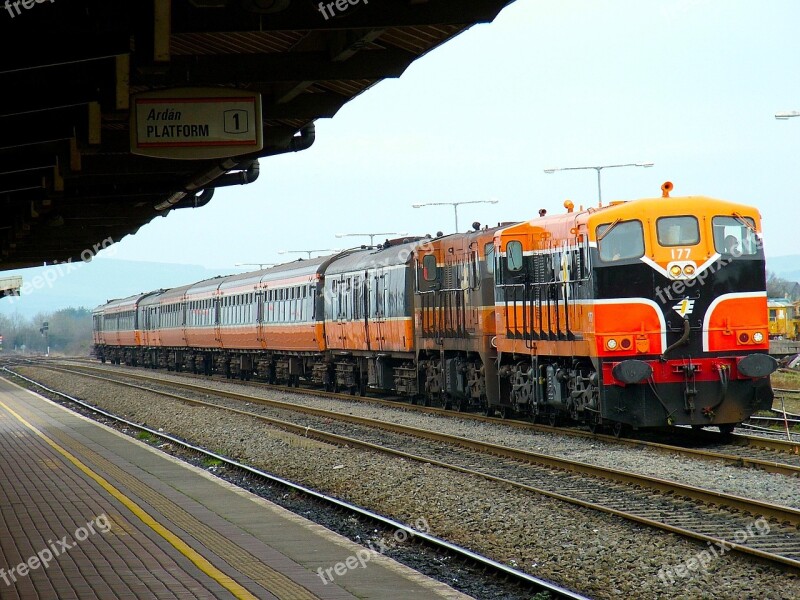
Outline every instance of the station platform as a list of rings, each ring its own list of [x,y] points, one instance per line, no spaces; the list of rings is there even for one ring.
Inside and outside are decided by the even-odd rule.
[[[322,579],[318,573],[339,564],[351,566],[364,547],[107,427],[73,413],[44,398],[0,378],[0,599],[136,598],[250,598],[291,600],[334,599],[465,599],[469,597],[375,552],[366,565],[332,572],[333,581]]]
[[[787,356],[791,356],[800,353],[800,341],[786,340],[770,340],[770,354],[780,359]]]

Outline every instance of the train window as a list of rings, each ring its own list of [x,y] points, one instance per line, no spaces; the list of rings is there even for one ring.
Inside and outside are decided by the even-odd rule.
[[[491,242],[486,244],[484,248],[485,254],[486,267],[487,273],[494,273],[494,266],[495,255],[494,248],[494,244],[495,243]]]
[[[676,216],[674,217],[665,217],[657,219],[657,233],[658,241],[661,246],[685,246],[696,245],[700,240],[698,220],[693,216]]]
[[[506,247],[507,267],[509,271],[518,271],[522,269],[523,263],[523,257],[522,242],[513,239],[512,241],[508,242]]]
[[[426,281],[435,281],[438,275],[437,270],[436,257],[432,254],[428,254],[423,257],[422,263],[423,267],[423,279]]]
[[[753,219],[748,217],[716,216],[712,221],[715,249],[721,254],[735,257],[757,255],[759,248],[759,241],[755,233],[755,224]]]
[[[384,275],[375,276],[375,316],[378,318],[382,318],[385,314],[385,280]]]
[[[598,248],[601,260],[608,262],[617,260],[639,258],[644,254],[644,240],[642,223],[636,219],[632,221],[618,222],[611,224],[603,224],[597,227]]]

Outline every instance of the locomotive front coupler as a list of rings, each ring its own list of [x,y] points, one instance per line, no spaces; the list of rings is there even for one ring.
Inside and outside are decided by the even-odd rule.
[[[688,414],[694,412],[695,406],[694,400],[698,393],[696,387],[696,379],[695,374],[700,371],[700,366],[692,363],[690,358],[687,363],[673,367],[674,371],[682,372],[684,379],[684,396],[685,410]]]

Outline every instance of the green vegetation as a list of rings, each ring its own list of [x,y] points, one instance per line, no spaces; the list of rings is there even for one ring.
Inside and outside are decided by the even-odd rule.
[[[49,344],[51,353],[85,356],[89,354],[92,342],[92,319],[91,310],[84,308],[69,308],[50,313],[40,313],[28,321],[17,313],[8,316],[0,314],[0,333],[3,337],[2,350],[6,352],[19,351],[45,353]],[[46,338],[40,330],[44,321],[49,324]]]
[[[796,389],[800,390],[800,371],[794,371],[787,369],[782,369],[769,376],[773,387],[784,389]]]
[[[153,443],[157,441],[157,438],[148,432],[144,431],[140,431],[140,432],[136,434],[136,438],[141,441],[148,443]]]
[[[202,464],[207,468],[212,467],[216,467],[222,465],[224,462],[219,459],[211,457],[207,457],[202,460]]]

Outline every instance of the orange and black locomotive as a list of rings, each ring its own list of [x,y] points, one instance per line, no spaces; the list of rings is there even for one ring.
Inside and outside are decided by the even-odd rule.
[[[640,427],[685,424],[696,426],[716,425],[726,432],[757,410],[771,407],[773,397],[768,377],[777,364],[768,354],[765,267],[758,212],[752,207],[701,197],[670,198],[671,183],[666,183],[663,197],[611,203],[607,208],[576,211],[566,202],[567,213],[515,225],[501,230],[494,241],[499,255],[496,276],[497,339],[500,406],[555,421],[565,415],[593,427],[599,424]]]

